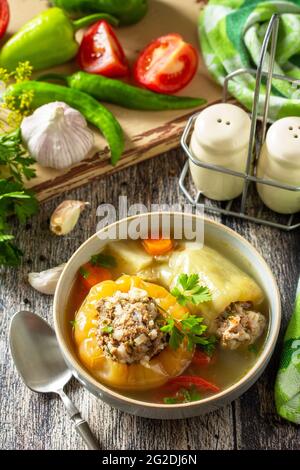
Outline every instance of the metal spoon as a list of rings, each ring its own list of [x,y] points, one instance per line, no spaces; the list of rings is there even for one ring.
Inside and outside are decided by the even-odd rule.
[[[24,382],[32,391],[42,393],[55,393],[60,396],[66,407],[69,415],[75,426],[76,431],[79,433],[89,449],[94,450],[99,450],[100,448],[90,429],[88,424],[81,416],[79,411],[65,393],[63,389],[72,376],[71,372],[68,368],[59,349],[55,333],[48,323],[34,313],[27,311],[20,311],[13,316],[11,320],[9,334],[10,348],[14,362]]]

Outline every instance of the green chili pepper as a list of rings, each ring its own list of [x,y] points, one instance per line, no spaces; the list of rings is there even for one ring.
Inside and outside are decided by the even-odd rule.
[[[47,68],[67,62],[75,56],[79,47],[74,37],[77,30],[103,18],[115,26],[119,21],[112,16],[105,14],[95,14],[73,21],[69,19],[62,9],[54,7],[44,11],[25,24],[16,34],[12,36],[2,48],[0,52],[0,65],[10,71],[15,69],[20,61],[24,61],[28,60],[35,70]]]
[[[120,24],[125,25],[136,23],[146,14],[148,7],[147,0],[52,0],[53,4],[69,12],[74,13],[78,12],[82,13],[99,12],[103,12],[111,14],[115,16],[120,20]]]
[[[27,81],[10,85],[4,95],[4,100],[14,98],[16,102],[16,108],[20,103],[25,92],[32,92],[33,94],[31,105],[34,109],[51,102],[57,101],[61,101],[76,109],[84,115],[88,122],[97,127],[102,133],[108,142],[111,152],[111,162],[114,166],[118,161],[124,149],[124,139],[122,130],[118,122],[111,112],[86,93],[59,85],[34,81]]]
[[[142,110],[156,110],[183,109],[195,107],[203,105],[206,101],[201,98],[197,98],[174,96],[156,93],[127,84],[119,80],[108,78],[100,75],[90,74],[85,72],[79,71],[70,76],[66,76],[57,74],[48,74],[39,78],[39,80],[55,79],[64,80],[71,88],[79,90],[88,94],[99,100],[104,101],[122,106],[126,108]]]

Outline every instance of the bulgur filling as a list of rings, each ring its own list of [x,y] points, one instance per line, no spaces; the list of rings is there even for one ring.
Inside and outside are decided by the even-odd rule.
[[[136,288],[132,288],[126,294],[118,290],[113,296],[104,298],[99,301],[97,305],[97,309],[99,313],[98,320],[97,338],[100,346],[106,356],[117,362],[130,364],[135,363],[142,363],[146,364],[150,359],[164,349],[167,344],[166,335],[160,329],[165,322],[154,299],[149,296],[145,290]]]

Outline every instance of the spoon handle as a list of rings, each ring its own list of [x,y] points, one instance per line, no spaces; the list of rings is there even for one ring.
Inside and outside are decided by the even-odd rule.
[[[76,414],[72,419],[75,424],[75,428],[78,433],[79,433],[86,445],[89,450],[100,450],[100,447],[98,443],[93,435],[91,430],[87,422],[81,417],[80,413]]]
[[[86,445],[89,450],[100,450],[100,446],[93,435],[88,424],[81,416],[80,412],[63,390],[59,390],[58,393],[66,407],[69,415],[75,426],[76,431],[80,434]]]

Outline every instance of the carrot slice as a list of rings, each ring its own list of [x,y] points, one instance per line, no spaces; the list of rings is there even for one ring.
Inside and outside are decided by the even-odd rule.
[[[214,384],[198,376],[179,376],[173,378],[168,381],[168,384],[172,385],[173,384],[179,384],[186,387],[192,384],[193,384],[198,388],[204,390],[209,390],[215,393],[218,393],[221,389]]]
[[[152,239],[151,238],[143,240],[143,244],[144,248],[149,255],[155,256],[162,255],[167,253],[173,249],[173,241],[170,239]]]
[[[95,285],[105,280],[111,280],[112,278],[111,272],[107,269],[103,267],[94,265],[89,262],[82,266],[79,270],[79,274],[82,284],[89,290]]]

